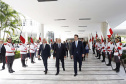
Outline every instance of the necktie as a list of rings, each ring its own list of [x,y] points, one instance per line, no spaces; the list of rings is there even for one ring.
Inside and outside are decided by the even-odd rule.
[[[77,40],[76,42],[76,48],[77,46]]]
[[[59,47],[60,49],[60,45],[59,43]]]
[[[45,44],[43,44],[43,50],[45,48]]]

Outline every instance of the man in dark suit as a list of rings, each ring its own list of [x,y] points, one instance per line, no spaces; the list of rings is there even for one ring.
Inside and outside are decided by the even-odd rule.
[[[68,58],[68,44],[67,39],[65,44],[66,50],[66,54]]]
[[[84,57],[84,49],[83,45],[81,41],[78,41],[78,35],[74,35],[74,40],[75,40],[72,44],[72,56],[70,57],[74,58],[74,74],[75,72],[74,76],[77,76],[77,62],[79,62],[79,71],[81,71],[82,61],[82,57]]]
[[[50,54],[50,47],[47,43],[46,45],[46,39],[44,37],[43,41],[43,45],[42,43],[39,48],[39,52],[38,54],[40,57],[40,53],[41,53],[41,57],[42,57],[45,68],[45,71],[44,71],[46,75],[48,70],[47,66],[48,64],[47,63],[48,57],[49,59],[51,55]]]
[[[57,37],[56,40],[53,45],[53,51],[55,49],[57,42]],[[53,53],[53,58],[57,57],[56,56],[56,53],[54,51]]]
[[[66,59],[66,52],[65,45],[61,43],[61,39],[58,39],[58,42],[55,48],[56,56],[56,64],[57,70],[56,75],[60,74],[59,73],[59,60],[61,60],[62,64],[63,71],[65,71],[64,62],[64,56]]]
[[[5,65],[6,61],[5,60],[5,56],[6,50],[3,43],[3,40],[0,39],[0,57],[3,63],[2,70],[6,69],[5,68]]]

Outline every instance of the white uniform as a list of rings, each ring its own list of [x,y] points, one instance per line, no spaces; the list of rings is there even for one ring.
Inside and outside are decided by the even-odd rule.
[[[115,44],[117,45],[114,46],[114,56],[118,56],[120,60],[120,55],[122,55],[122,43],[119,42]]]
[[[97,51],[98,49],[98,43],[97,41],[95,45],[96,49]]]
[[[105,45],[103,41],[102,46],[102,52],[106,52],[106,43]]]
[[[22,43],[18,45],[20,45],[20,54],[27,54],[27,45]]]
[[[36,49],[35,45],[31,43],[30,48],[30,53],[35,53],[35,47]]]
[[[39,51],[40,43],[38,43],[37,47],[37,51]]]
[[[6,56],[14,56],[15,55],[14,51],[15,53],[15,49],[12,44],[12,43],[7,42],[9,43],[4,43],[4,44],[6,51]]]
[[[100,52],[101,48],[101,44],[100,43],[96,44],[99,46],[97,48]]]
[[[109,53],[110,55],[112,53],[114,46],[111,42],[108,42],[107,46],[107,50]]]

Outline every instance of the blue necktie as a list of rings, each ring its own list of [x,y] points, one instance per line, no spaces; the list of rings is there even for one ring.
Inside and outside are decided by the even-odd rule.
[[[76,42],[76,48],[77,46],[77,40]]]

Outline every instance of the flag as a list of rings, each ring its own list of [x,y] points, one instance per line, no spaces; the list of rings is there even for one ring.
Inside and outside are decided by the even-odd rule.
[[[52,42],[52,38],[50,41]]]
[[[109,39],[111,36],[111,35],[107,35]]]
[[[41,34],[40,32],[39,39],[41,42]]]
[[[98,35],[96,31],[96,40],[98,36]]]
[[[94,39],[94,38],[92,35],[92,43]]]
[[[112,36],[113,32],[111,28],[110,27],[109,31]]]
[[[22,31],[20,34],[20,41],[22,41],[22,43],[25,43],[25,39],[22,34]]]
[[[30,42],[33,43],[33,39],[31,34]]]
[[[101,34],[101,42],[103,42],[103,38]]]
[[[113,33],[112,29],[110,28],[107,36],[108,36],[109,39]]]
[[[92,41],[90,37],[89,43],[90,42]]]

